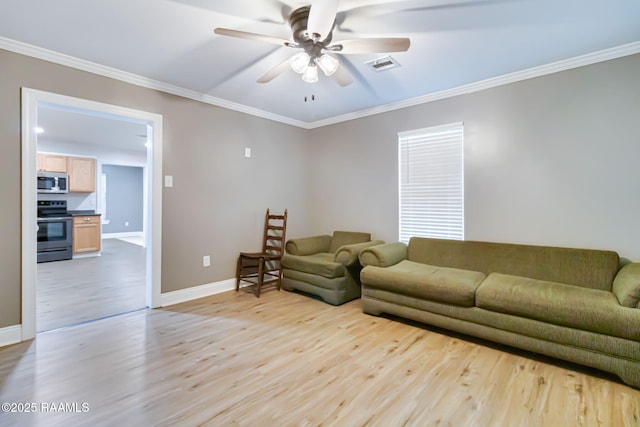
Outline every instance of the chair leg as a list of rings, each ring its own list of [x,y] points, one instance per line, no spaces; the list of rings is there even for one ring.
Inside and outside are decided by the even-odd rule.
[[[277,290],[280,291],[283,277],[283,275],[282,267],[279,260],[278,262],[278,275],[277,286]]]
[[[258,299],[260,297],[261,287],[263,282],[264,270],[264,266],[265,262],[263,258],[260,258],[258,264],[258,275],[257,280],[256,295]]]
[[[242,255],[239,255],[237,262],[236,273],[236,285],[235,290],[239,292],[241,274],[242,266]]]

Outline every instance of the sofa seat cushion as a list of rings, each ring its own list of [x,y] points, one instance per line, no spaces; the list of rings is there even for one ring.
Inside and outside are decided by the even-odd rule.
[[[328,278],[341,277],[345,275],[345,268],[343,264],[334,262],[334,253],[316,253],[316,254],[300,256],[296,255],[285,254],[282,259],[281,263],[283,268],[294,270],[317,275]]]
[[[485,278],[483,273],[459,269],[434,266],[403,260],[397,264],[384,268],[372,266],[365,267],[361,273],[361,279],[364,286],[390,291],[409,296],[467,307],[474,306],[474,297],[476,289]]]
[[[636,340],[640,339],[640,330],[637,326],[637,310],[621,306],[612,292],[570,285],[496,273],[491,273],[476,291],[476,306],[485,309],[593,332]]]

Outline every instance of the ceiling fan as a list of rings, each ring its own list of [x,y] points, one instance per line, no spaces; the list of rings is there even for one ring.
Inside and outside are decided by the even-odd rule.
[[[336,42],[332,42],[332,33],[339,5],[339,0],[311,0],[311,5],[298,8],[291,12],[287,18],[292,31],[292,40],[287,40],[272,36],[224,28],[215,28],[214,33],[220,35],[248,39],[259,40],[276,45],[303,50],[270,70],[257,80],[260,84],[269,82],[289,69],[301,74],[304,81],[312,83],[318,81],[318,67],[327,76],[332,76],[340,86],[347,86],[354,80],[333,54],[351,54],[401,52],[407,51],[410,46],[410,38],[362,38],[343,40]]]

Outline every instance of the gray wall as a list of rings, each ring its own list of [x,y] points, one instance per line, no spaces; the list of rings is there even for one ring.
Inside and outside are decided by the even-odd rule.
[[[311,166],[312,223],[315,231],[338,228],[370,230],[374,237],[390,241],[398,240],[397,132],[462,121],[465,133],[465,239],[609,249],[633,260],[640,260],[640,166],[640,55],[627,57],[482,91],[318,129],[311,132],[309,149],[314,162]]]
[[[106,214],[103,219],[110,221],[102,224],[102,233],[118,233],[143,232],[143,199],[144,195],[143,188],[144,183],[143,176],[143,168],[139,167],[112,165],[102,164],[102,173],[106,178]]]
[[[36,59],[0,50],[0,67],[2,74],[0,81],[0,193],[4,199],[0,206],[0,238],[3,244],[0,259],[0,328],[21,323],[20,244],[21,213],[20,208],[21,147],[20,132],[20,87],[26,87],[163,114],[163,172],[174,176],[174,188],[163,188],[162,293],[232,278],[235,273],[235,261],[239,250],[259,250],[265,210],[269,207],[276,211],[289,208],[289,232],[293,235],[303,235],[307,228],[307,156],[305,130],[125,83]],[[202,255],[211,255],[212,267],[202,268]],[[253,148],[252,159],[243,158],[246,146]]]
[[[0,237],[3,243],[0,259],[0,327],[20,324],[20,86],[28,87],[162,114],[164,118],[164,174],[174,175],[174,188],[163,188],[163,222],[162,293],[232,278],[237,252],[259,247],[265,207],[290,210],[288,237],[346,229],[371,231],[374,237],[392,241],[397,239],[397,132],[457,121],[465,122],[465,223],[467,239],[549,244],[612,249],[631,259],[640,260],[640,230],[636,223],[640,209],[640,141],[640,54],[492,89],[318,129],[307,131],[0,50],[0,187],[4,202],[0,204]],[[201,267],[202,254],[213,256],[211,268]],[[253,148],[253,158],[243,158],[245,145]]]

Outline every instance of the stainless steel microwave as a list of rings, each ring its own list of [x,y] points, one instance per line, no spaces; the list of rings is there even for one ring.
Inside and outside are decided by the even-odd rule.
[[[68,183],[69,181],[68,174],[64,173],[46,172],[37,172],[37,187],[38,193],[68,193]]]

